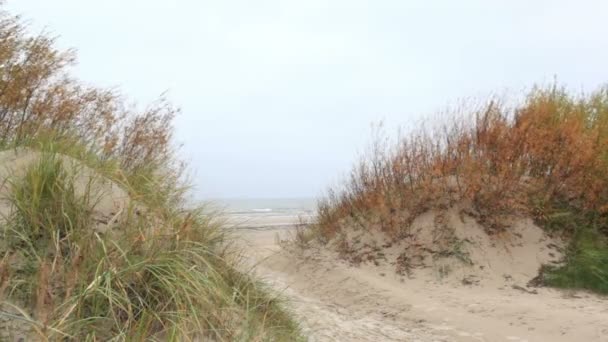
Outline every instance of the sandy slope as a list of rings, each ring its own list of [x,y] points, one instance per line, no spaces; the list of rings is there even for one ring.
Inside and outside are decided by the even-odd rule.
[[[251,253],[251,262],[258,264],[257,272],[277,289],[292,300],[293,309],[313,341],[559,341],[608,341],[608,300],[590,294],[567,292],[542,288],[533,293],[508,279],[499,284],[494,282],[465,286],[422,275],[411,279],[395,275],[393,266],[368,266],[352,267],[337,259],[335,255],[325,250],[309,250],[301,253],[285,252],[276,243],[276,236],[290,230],[282,228],[239,230],[239,234]]]

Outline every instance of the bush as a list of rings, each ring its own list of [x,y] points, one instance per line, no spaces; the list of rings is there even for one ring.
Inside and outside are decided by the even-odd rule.
[[[16,144],[20,146],[49,134],[75,137],[80,145],[92,150],[102,159],[116,159],[125,173],[135,174],[142,170],[166,166],[172,161],[172,120],[179,111],[163,97],[141,110],[127,103],[123,96],[115,91],[85,86],[69,75],[68,69],[75,61],[74,51],[60,51],[56,49],[54,39],[46,35],[28,36],[25,28],[18,17],[11,16],[0,9],[0,94],[0,145]]]
[[[572,96],[564,88],[535,88],[520,105],[509,108],[492,99],[467,115],[455,116],[431,130],[422,128],[391,143],[380,134],[373,143],[371,151],[358,162],[343,185],[336,189],[331,189],[318,205],[315,229],[321,241],[329,241],[347,225],[360,225],[380,229],[394,239],[409,234],[409,227],[414,218],[429,209],[443,209],[459,205],[486,227],[490,234],[509,228],[503,224],[505,217],[515,215],[530,216],[549,227],[547,217],[564,207],[582,217],[604,215],[608,210],[608,96],[608,87],[603,87],[588,95]],[[573,237],[575,242],[570,260],[574,269],[579,261],[589,266],[579,271],[602,278],[607,270],[600,247],[590,248],[571,225],[552,224],[554,231]],[[608,232],[604,229],[593,233],[605,236]],[[581,231],[591,222],[583,221],[580,226]]]

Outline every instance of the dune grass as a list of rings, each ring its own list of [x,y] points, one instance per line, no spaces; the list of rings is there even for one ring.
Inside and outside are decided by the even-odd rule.
[[[158,214],[130,215],[117,229],[117,233],[101,233],[92,228],[96,199],[90,184],[76,184],[78,178],[55,153],[45,153],[28,168],[23,177],[10,178],[9,199],[15,209],[4,226],[6,249],[4,253],[2,290],[5,298],[22,309],[37,337],[52,340],[67,338],[73,340],[190,340],[196,338],[212,338],[218,340],[301,340],[297,325],[282,307],[281,301],[248,276],[235,270],[237,251],[230,250],[221,231],[202,210],[193,209],[168,214],[167,210]],[[77,195],[77,187],[85,189]]]
[[[172,121],[179,110],[162,98],[146,107],[132,105],[119,92],[84,85],[69,74],[69,66],[75,62],[74,52],[56,50],[54,39],[44,34],[31,36],[19,18],[2,11],[0,0],[0,89],[0,150],[18,155],[35,157],[24,169],[12,170],[7,179],[0,179],[0,205],[10,209],[5,217],[0,217],[0,340],[20,336],[28,340],[103,341],[191,341],[200,340],[235,341],[297,341],[305,339],[281,299],[251,275],[242,271],[240,253],[222,227],[222,222],[203,207],[190,203],[184,165],[175,157]],[[103,207],[114,191],[126,195],[128,202],[116,212]],[[13,167],[1,164],[2,172]]]
[[[513,106],[506,106],[495,99],[429,126],[423,126],[393,141],[380,134],[374,141],[370,150],[354,167],[343,184],[330,190],[318,203],[317,220],[310,230],[322,242],[333,240],[346,227],[357,226],[379,230],[396,240],[411,233],[410,226],[415,218],[428,210],[442,210],[457,206],[484,226],[491,235],[509,228],[504,219],[514,215],[531,217],[547,230],[572,240],[565,266],[546,278],[549,285],[584,288],[602,291],[607,286],[606,239],[608,230],[595,219],[608,215],[608,94],[608,87],[602,87],[592,93],[575,96],[557,85],[532,90],[524,101]],[[578,218],[569,224],[559,223],[561,207]]]

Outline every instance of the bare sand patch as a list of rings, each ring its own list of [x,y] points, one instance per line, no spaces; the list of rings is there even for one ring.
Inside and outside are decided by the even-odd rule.
[[[462,282],[461,273],[454,271],[453,275],[441,278],[430,268],[423,268],[409,276],[396,274],[394,265],[387,263],[360,263],[357,267],[339,258],[337,253],[326,249],[285,250],[277,245],[277,235],[284,236],[290,232],[288,227],[240,230],[239,234],[250,253],[250,262],[257,265],[257,272],[279,292],[291,299],[293,309],[312,341],[529,341],[608,341],[608,301],[602,297],[582,292],[564,291],[546,288],[527,288],[524,281],[533,275],[538,264],[553,260],[551,249],[541,250],[541,246],[551,243],[542,233],[523,225],[531,223],[523,220],[520,227],[513,230],[513,240],[507,248],[495,245],[492,250],[469,255],[473,258],[485,258],[492,267],[490,272],[487,268],[475,270],[478,281]],[[473,241],[476,233],[474,229],[467,231]],[[499,275],[502,271],[511,273],[509,278]],[[527,260],[534,260],[523,264],[518,255]]]

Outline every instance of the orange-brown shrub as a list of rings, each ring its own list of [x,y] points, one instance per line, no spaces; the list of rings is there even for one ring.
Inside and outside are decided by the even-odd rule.
[[[11,16],[0,9],[0,145],[23,144],[23,139],[35,140],[39,135],[71,136],[94,151],[101,158],[111,158],[119,160],[124,171],[134,173],[140,168],[163,164],[170,159],[171,153],[170,143],[172,130],[172,119],[178,111],[162,98],[142,111],[130,105],[115,91],[86,86],[69,76],[68,69],[75,61],[73,51],[60,51],[55,48],[54,39],[46,35],[28,36],[19,17]]]
[[[370,153],[359,161],[341,187],[330,191],[318,204],[318,228],[324,238],[330,238],[341,229],[341,222],[346,219],[356,222],[374,218],[382,230],[395,237],[403,233],[417,215],[431,208],[444,208],[463,203],[468,204],[473,215],[491,231],[502,229],[500,218],[505,215],[526,214],[541,219],[557,205],[565,205],[583,210],[607,211],[608,204],[608,87],[601,88],[590,95],[572,96],[565,89],[554,86],[550,88],[537,88],[530,93],[524,102],[511,109],[496,101],[490,101],[466,117],[455,117],[433,130],[420,129],[390,145],[382,138],[376,138]]]

